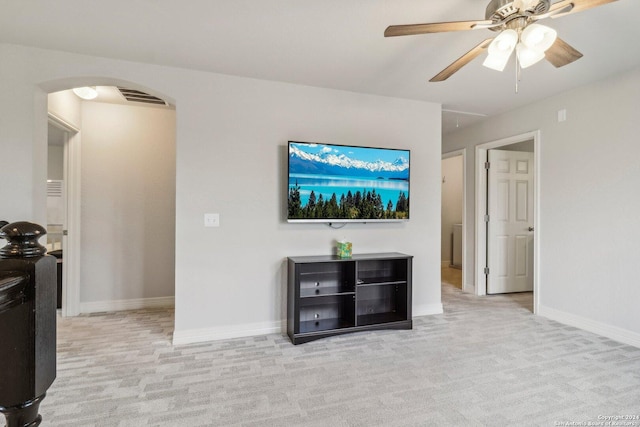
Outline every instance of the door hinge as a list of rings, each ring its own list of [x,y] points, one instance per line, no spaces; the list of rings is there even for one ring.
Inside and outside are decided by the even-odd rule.
[[[490,217],[488,214],[484,216],[484,222],[488,223],[490,221]]]
[[[68,230],[63,230],[62,232],[63,236],[67,236],[68,234]]]
[[[489,275],[489,267],[485,267],[484,269],[484,273],[485,275]]]
[[[490,168],[490,162],[486,161],[484,166],[486,170],[489,170]]]

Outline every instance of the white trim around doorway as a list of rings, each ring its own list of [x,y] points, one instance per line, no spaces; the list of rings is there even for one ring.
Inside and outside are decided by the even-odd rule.
[[[475,217],[476,232],[475,257],[475,270],[476,295],[482,296],[486,294],[487,283],[484,272],[487,256],[486,251],[487,245],[484,216],[486,211],[486,194],[487,178],[484,167],[487,157],[487,150],[530,140],[534,140],[534,161],[535,165],[534,188],[534,282],[533,314],[537,313],[539,308],[540,292],[539,280],[540,276],[540,226],[539,222],[540,214],[540,170],[541,138],[540,131],[538,130],[476,145],[476,162]]]
[[[63,258],[64,262],[63,273],[62,302],[62,316],[77,316],[80,312],[80,288],[81,218],[80,214],[81,200],[81,155],[80,132],[78,128],[49,111],[48,116],[48,122],[64,131],[67,135],[64,146],[64,169],[63,176],[67,198],[65,221],[66,236],[63,236]]]

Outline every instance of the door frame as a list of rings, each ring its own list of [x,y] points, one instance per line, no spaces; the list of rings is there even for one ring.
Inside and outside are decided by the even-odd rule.
[[[77,127],[52,113],[48,111],[48,122],[62,130],[66,133],[64,144],[64,157],[63,176],[66,195],[65,220],[65,229],[67,233],[62,240],[63,254],[62,285],[62,306],[61,310],[62,316],[77,316],[80,312],[80,277],[81,265],[80,261],[81,245],[81,176],[81,154],[80,131]]]
[[[475,154],[476,158],[475,221],[476,228],[475,259],[475,273],[476,295],[481,296],[486,295],[487,284],[484,272],[487,256],[487,241],[485,215],[487,206],[487,177],[485,167],[488,150],[530,140],[534,140],[534,207],[533,211],[534,237],[533,290],[534,294],[533,303],[533,310],[534,314],[538,312],[540,293],[539,279],[540,261],[539,250],[540,246],[540,226],[539,222],[540,212],[540,166],[541,138],[540,131],[538,130],[476,145]]]
[[[474,283],[468,283],[465,281],[467,268],[470,260],[466,255],[467,239],[466,233],[467,227],[467,148],[452,151],[442,154],[441,160],[459,156],[462,156],[462,183],[463,181],[462,197],[463,201],[462,206],[462,288],[463,292],[474,293],[475,289]]]

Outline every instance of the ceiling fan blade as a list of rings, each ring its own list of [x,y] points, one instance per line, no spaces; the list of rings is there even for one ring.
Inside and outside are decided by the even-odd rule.
[[[561,39],[557,38],[553,45],[546,51],[545,56],[546,59],[557,68],[567,65],[581,58],[584,55]]]
[[[428,81],[433,82],[437,82],[444,81],[478,56],[485,50],[487,49],[489,45],[493,40],[493,37],[485,40],[473,48],[455,61],[450,65]]]
[[[563,0],[558,2],[551,5],[549,12],[552,18],[555,18],[582,11],[592,8],[600,6],[617,1],[618,0]],[[560,10],[563,9],[569,5],[569,4],[573,4],[573,8],[565,12]],[[552,13],[557,10],[560,13]]]
[[[492,25],[493,21],[487,20],[485,21],[459,21],[421,24],[397,25],[390,26],[385,30],[384,35],[386,37],[402,36],[432,33],[447,32],[471,30],[478,28],[488,28],[487,25]]]

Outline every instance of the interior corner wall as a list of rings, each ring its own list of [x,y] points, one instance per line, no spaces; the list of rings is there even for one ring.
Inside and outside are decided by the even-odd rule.
[[[488,119],[478,124],[444,136],[443,152],[468,147],[467,188],[475,189],[475,145],[540,129],[540,215],[538,225],[539,245],[539,314],[629,343],[640,346],[640,312],[637,308],[640,292],[638,285],[637,243],[640,239],[640,224],[637,220],[637,213],[640,209],[640,198],[636,197],[640,173],[637,160],[640,156],[640,144],[636,143],[640,130],[640,122],[636,117],[640,107],[640,69],[585,86]],[[470,209],[467,218],[467,256],[473,256],[475,237],[474,211]],[[475,191],[469,191],[466,206],[475,206]],[[558,110],[566,109],[567,121],[557,122]],[[475,265],[471,271],[466,271],[467,277],[474,277]]]
[[[1,147],[11,149],[25,169],[14,168],[10,171],[20,182],[15,195],[30,206],[23,210],[27,220],[46,216],[46,196],[35,193],[32,172],[41,168],[46,175],[46,93],[67,89],[76,76],[99,76],[97,85],[108,79],[131,82],[171,98],[176,106],[176,118],[175,343],[281,331],[286,309],[286,257],[290,255],[332,254],[336,239],[346,238],[353,242],[355,253],[397,251],[414,255],[413,315],[442,313],[440,289],[441,113],[440,104],[361,94],[101,58],[2,44],[0,50],[4,61],[0,77],[0,113],[8,113],[11,121],[2,120]],[[350,224],[339,231],[322,224],[286,224],[286,145],[288,140],[311,141],[411,149],[411,219],[408,223]],[[203,214],[220,213],[220,228],[204,228]],[[42,125],[42,136],[34,135],[33,127]],[[42,95],[42,105],[33,101]],[[42,149],[42,159],[33,152]]]
[[[452,263],[451,254],[451,236],[454,224],[461,224],[463,215],[463,156],[459,155],[442,160],[442,206],[441,253],[441,261]]]

